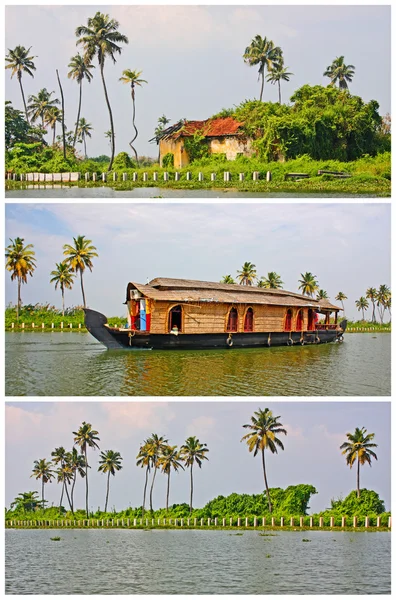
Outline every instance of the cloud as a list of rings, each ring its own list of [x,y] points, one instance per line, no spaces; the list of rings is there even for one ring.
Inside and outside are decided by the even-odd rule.
[[[154,430],[164,430],[158,435],[162,435],[165,431],[167,424],[175,418],[175,412],[167,402],[103,402],[102,407],[105,414],[106,424],[115,430],[120,437],[129,437],[132,430],[145,430],[150,432]]]
[[[199,438],[202,438],[213,432],[215,425],[215,419],[211,417],[207,416],[201,416],[194,419],[190,422],[186,428],[187,436],[195,436]],[[203,440],[200,441],[204,444]]]

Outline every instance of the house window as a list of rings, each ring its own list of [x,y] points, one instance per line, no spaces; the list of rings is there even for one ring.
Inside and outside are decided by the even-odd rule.
[[[237,332],[238,328],[238,314],[237,309],[233,308],[232,307],[228,314],[227,327],[227,331],[230,332]]]
[[[252,332],[253,330],[253,321],[254,315],[253,310],[250,306],[246,312],[244,322],[244,331],[247,332]]]
[[[169,312],[169,331],[175,330],[177,328],[178,332],[182,332],[182,306],[178,305],[172,308]]]
[[[300,309],[297,314],[296,323],[296,331],[302,331],[303,329],[303,311],[304,310]]]
[[[284,328],[284,331],[291,331],[292,329],[292,309],[288,309],[286,312]]]

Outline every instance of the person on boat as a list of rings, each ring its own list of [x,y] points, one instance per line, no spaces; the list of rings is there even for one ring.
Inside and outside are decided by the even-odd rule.
[[[171,330],[170,333],[177,336],[179,332],[179,330],[177,326],[178,325],[174,325]]]

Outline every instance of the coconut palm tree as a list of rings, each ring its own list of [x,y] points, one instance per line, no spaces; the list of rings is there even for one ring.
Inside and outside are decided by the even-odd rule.
[[[71,289],[73,284],[74,274],[71,269],[69,265],[64,262],[59,262],[61,263],[56,263],[56,270],[51,271],[52,278],[50,279],[50,283],[55,283],[55,290],[60,287],[62,295],[62,316],[64,316],[65,306],[64,299],[64,295],[65,289]]]
[[[151,457],[151,467],[154,468],[154,472],[151,486],[150,491],[150,509],[153,513],[153,508],[152,497],[154,484],[157,470],[159,466],[159,459],[162,453],[168,442],[168,440],[163,436],[159,436],[156,434],[152,434],[148,439],[146,443]]]
[[[96,442],[101,440],[98,436],[98,431],[92,429],[91,424],[84,421],[77,432],[73,432],[74,436],[74,442],[80,446],[81,450],[84,455],[85,459],[85,470],[86,492],[86,512],[87,518],[89,518],[88,499],[88,471],[87,448],[89,447],[94,450],[99,447]]]
[[[166,512],[168,512],[170,481],[171,470],[173,469],[177,472],[180,467],[183,471],[184,468],[180,461],[180,453],[177,449],[177,446],[165,446],[159,459],[159,464],[163,473],[168,475],[167,482],[166,505]]]
[[[263,91],[264,91],[265,69],[271,72],[280,61],[281,63],[281,49],[275,46],[273,41],[270,40],[265,37],[263,39],[260,35],[256,35],[244,52],[243,56],[244,62],[251,66],[259,65],[259,77],[262,81],[260,95],[260,101],[262,101]]]
[[[104,511],[106,514],[107,510],[109,491],[110,474],[114,476],[116,472],[122,469],[121,462],[123,459],[118,451],[108,450],[104,452],[102,451],[100,456],[99,463],[98,471],[108,474],[107,481],[107,488],[105,506]]]
[[[24,238],[17,237],[14,240],[10,239],[11,244],[7,246],[5,255],[7,260],[6,265],[6,269],[11,272],[11,280],[17,280],[18,287],[17,300],[17,322],[19,319],[19,313],[21,305],[21,285],[27,282],[28,275],[33,276],[33,273],[36,267],[35,257],[35,253],[33,250],[33,245],[31,244],[24,246]]]
[[[54,479],[54,473],[52,469],[52,463],[48,462],[45,458],[43,459],[35,460],[34,463],[32,475],[29,477],[35,477],[36,480],[41,479],[42,483],[42,498],[41,500],[43,510],[45,503],[44,494],[44,485],[49,482],[50,484],[53,477]]]
[[[261,450],[264,481],[268,500],[269,512],[272,512],[272,506],[268,484],[267,480],[265,458],[265,450],[269,449],[273,454],[278,452],[277,447],[284,450],[284,446],[280,439],[276,436],[281,433],[287,436],[287,432],[278,420],[280,416],[274,417],[271,409],[265,408],[264,410],[258,409],[251,418],[251,423],[243,425],[243,427],[252,430],[242,437],[241,441],[246,441],[248,446],[249,452],[254,452],[253,456],[256,456]]]
[[[65,490],[68,501],[69,502],[70,510],[72,510],[71,500],[67,486],[72,484],[74,474],[70,466],[66,463],[65,463],[56,470],[58,483],[62,483],[62,494],[61,501],[63,496],[63,490]],[[60,503],[60,510],[62,506]]]
[[[33,60],[36,56],[29,56],[31,46],[27,49],[23,46],[18,45],[12,50],[8,48],[8,53],[5,59],[9,64],[4,69],[12,69],[11,74],[11,78],[16,74],[19,83],[25,111],[26,119],[29,125],[28,113],[22,83],[22,77],[23,73],[28,73],[31,77],[35,77],[32,71],[36,70]]]
[[[193,467],[196,462],[201,469],[203,460],[208,460],[206,454],[209,450],[206,443],[200,443],[199,439],[194,436],[190,436],[180,448],[180,457],[184,462],[185,466],[190,467],[190,515],[192,514],[193,492]]]
[[[16,506],[16,510],[20,509],[24,512],[31,512],[35,510],[38,506],[40,502],[38,496],[38,492],[34,491],[29,491],[31,492],[19,493],[18,495],[10,505],[11,511]]]
[[[314,293],[318,290],[319,286],[317,281],[316,276],[309,272],[301,273],[301,279],[299,280],[300,286],[299,284],[299,289],[301,289],[303,295],[307,295],[313,297]]]
[[[53,131],[53,140],[52,145],[55,146],[56,127],[56,123],[62,123],[62,110],[55,106],[52,106],[47,110],[45,115],[44,120],[45,125],[50,127]]]
[[[64,447],[58,447],[50,454],[53,458],[53,464],[57,465],[60,464],[60,468],[59,471],[61,472],[67,460],[67,453]],[[63,496],[65,489],[65,477],[60,477],[60,473],[58,471],[58,483],[62,481],[62,490],[60,500],[60,508],[62,505]]]
[[[342,305],[343,311],[344,312],[345,312],[344,305],[343,301],[349,298],[342,292],[339,292],[335,298],[336,301],[340,301]]]
[[[80,26],[76,28],[77,44],[82,44],[84,51],[84,60],[89,65],[95,56],[98,60],[106,102],[108,109],[110,119],[111,139],[111,157],[108,169],[110,172],[114,160],[115,150],[115,139],[113,118],[104,75],[104,68],[106,57],[110,58],[115,65],[116,61],[115,54],[121,54],[122,49],[119,44],[123,43],[128,44],[128,38],[124,35],[118,32],[119,24],[115,19],[110,19],[109,16],[96,11],[95,17],[87,19],[87,26]]]
[[[355,432],[346,434],[348,441],[343,443],[340,447],[343,455],[346,455],[346,463],[352,468],[353,464],[357,461],[357,497],[360,497],[360,465],[367,463],[371,466],[371,459],[374,458],[377,460],[377,455],[370,449],[377,447],[377,444],[371,442],[375,438],[375,433],[368,434],[366,429],[363,427],[360,429],[355,427]]]
[[[65,263],[70,266],[71,270],[74,272],[80,272],[80,278],[84,309],[86,306],[86,302],[83,281],[83,273],[87,267],[92,273],[93,266],[92,259],[99,256],[96,252],[96,247],[92,245],[92,241],[85,238],[85,236],[78,236],[77,238],[73,238],[74,246],[66,244],[63,246],[64,252],[64,256],[66,256]]]
[[[48,112],[51,109],[56,105],[60,104],[60,100],[56,98],[52,99],[51,97],[56,91],[49,92],[45,87],[38,92],[37,96],[33,95],[29,95],[27,109],[28,113],[31,118],[31,122],[34,123],[39,119],[41,119],[41,124],[43,129],[45,129],[45,123]]]
[[[81,106],[82,102],[82,88],[83,80],[86,79],[90,83],[93,77],[91,70],[96,67],[88,62],[88,63],[83,59],[85,58],[78,53],[72,57],[68,66],[70,70],[68,74],[68,78],[74,80],[78,83],[79,87],[79,99],[77,116],[76,125],[73,142],[73,147],[75,147],[76,142],[77,138],[80,119]]]
[[[389,294],[389,295],[386,300],[385,299],[384,306],[385,310],[388,310],[389,314],[389,322],[391,322],[391,294]]]
[[[78,140],[85,145],[84,146],[84,152],[85,158],[87,158],[86,143],[86,139],[87,137],[91,138],[91,131],[93,131],[93,128],[91,124],[87,122],[85,118],[80,118],[78,125],[77,136],[78,134]]]
[[[345,65],[344,60],[344,56],[340,56],[333,60],[333,63],[329,66],[327,68],[323,75],[331,79],[330,85],[335,86],[338,80],[339,89],[348,89],[348,82],[351,82],[353,77],[355,73],[355,67],[352,65]]]
[[[220,282],[220,283],[229,284],[234,284],[236,283],[232,276],[230,275],[225,275]]]
[[[285,67],[283,61],[283,57],[278,63],[274,63],[273,67],[270,71],[267,76],[267,81],[274,85],[278,83],[279,103],[281,105],[281,81],[286,81],[287,83],[290,79],[290,76],[294,74],[287,71],[288,67]]]
[[[249,262],[245,262],[242,267],[242,271],[237,271],[237,280],[238,278],[241,285],[253,285],[253,284],[257,277],[256,270],[256,265]]]
[[[143,498],[142,511],[142,519],[144,515],[146,493],[148,481],[148,476],[150,472],[152,463],[152,447],[146,439],[139,449],[139,452],[136,458],[137,460],[136,465],[146,469],[145,476],[145,481]]]
[[[364,311],[368,309],[369,305],[366,298],[362,296],[359,300],[355,301],[355,304],[358,309],[358,311],[362,311],[362,319],[364,322]]]
[[[74,490],[77,477],[77,473],[84,479],[86,472],[86,467],[87,467],[84,455],[78,453],[77,448],[73,447],[71,452],[67,452],[67,463],[70,467],[73,473],[73,480],[70,497],[71,501],[71,508],[72,514],[74,511]]]
[[[376,298],[379,315],[381,324],[383,324],[383,320],[384,314],[388,300],[390,300],[391,294],[389,287],[383,284],[379,286]]]
[[[269,272],[266,277],[261,277],[260,281],[258,283],[258,287],[268,289],[282,289],[283,285],[283,281],[281,279],[280,275],[275,272]]]
[[[138,155],[136,150],[133,145],[138,135],[138,131],[135,124],[135,86],[142,86],[143,83],[149,83],[145,80],[139,78],[143,71],[133,71],[129,69],[123,70],[122,77],[118,80],[125,84],[130,84],[131,88],[131,94],[133,109],[132,121],[135,134],[133,138],[129,143],[130,146],[135,155],[136,161],[139,167]]]
[[[373,309],[372,316],[372,323],[376,323],[375,312],[375,302],[377,298],[378,293],[376,289],[372,287],[369,287],[366,291],[366,298],[370,300],[371,300]]]
[[[327,293],[325,290],[321,289],[320,288],[317,292],[316,300],[318,301],[327,299],[329,298]]]
[[[166,127],[166,125],[172,120],[168,119],[164,114],[162,116],[158,118],[158,123],[154,133],[158,144],[158,139]],[[158,149],[158,163],[160,163],[160,152]]]

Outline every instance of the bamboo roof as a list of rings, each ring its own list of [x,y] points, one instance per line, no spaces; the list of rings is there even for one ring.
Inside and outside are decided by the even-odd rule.
[[[280,289],[268,289],[244,285],[182,279],[160,278],[155,278],[146,285],[134,282],[130,282],[127,287],[127,301],[129,297],[129,289],[136,289],[144,296],[153,300],[186,303],[191,302],[241,304],[253,304],[304,307],[308,307],[316,309],[337,310],[342,310],[341,307],[332,304],[327,300],[320,300],[296,293]]]

